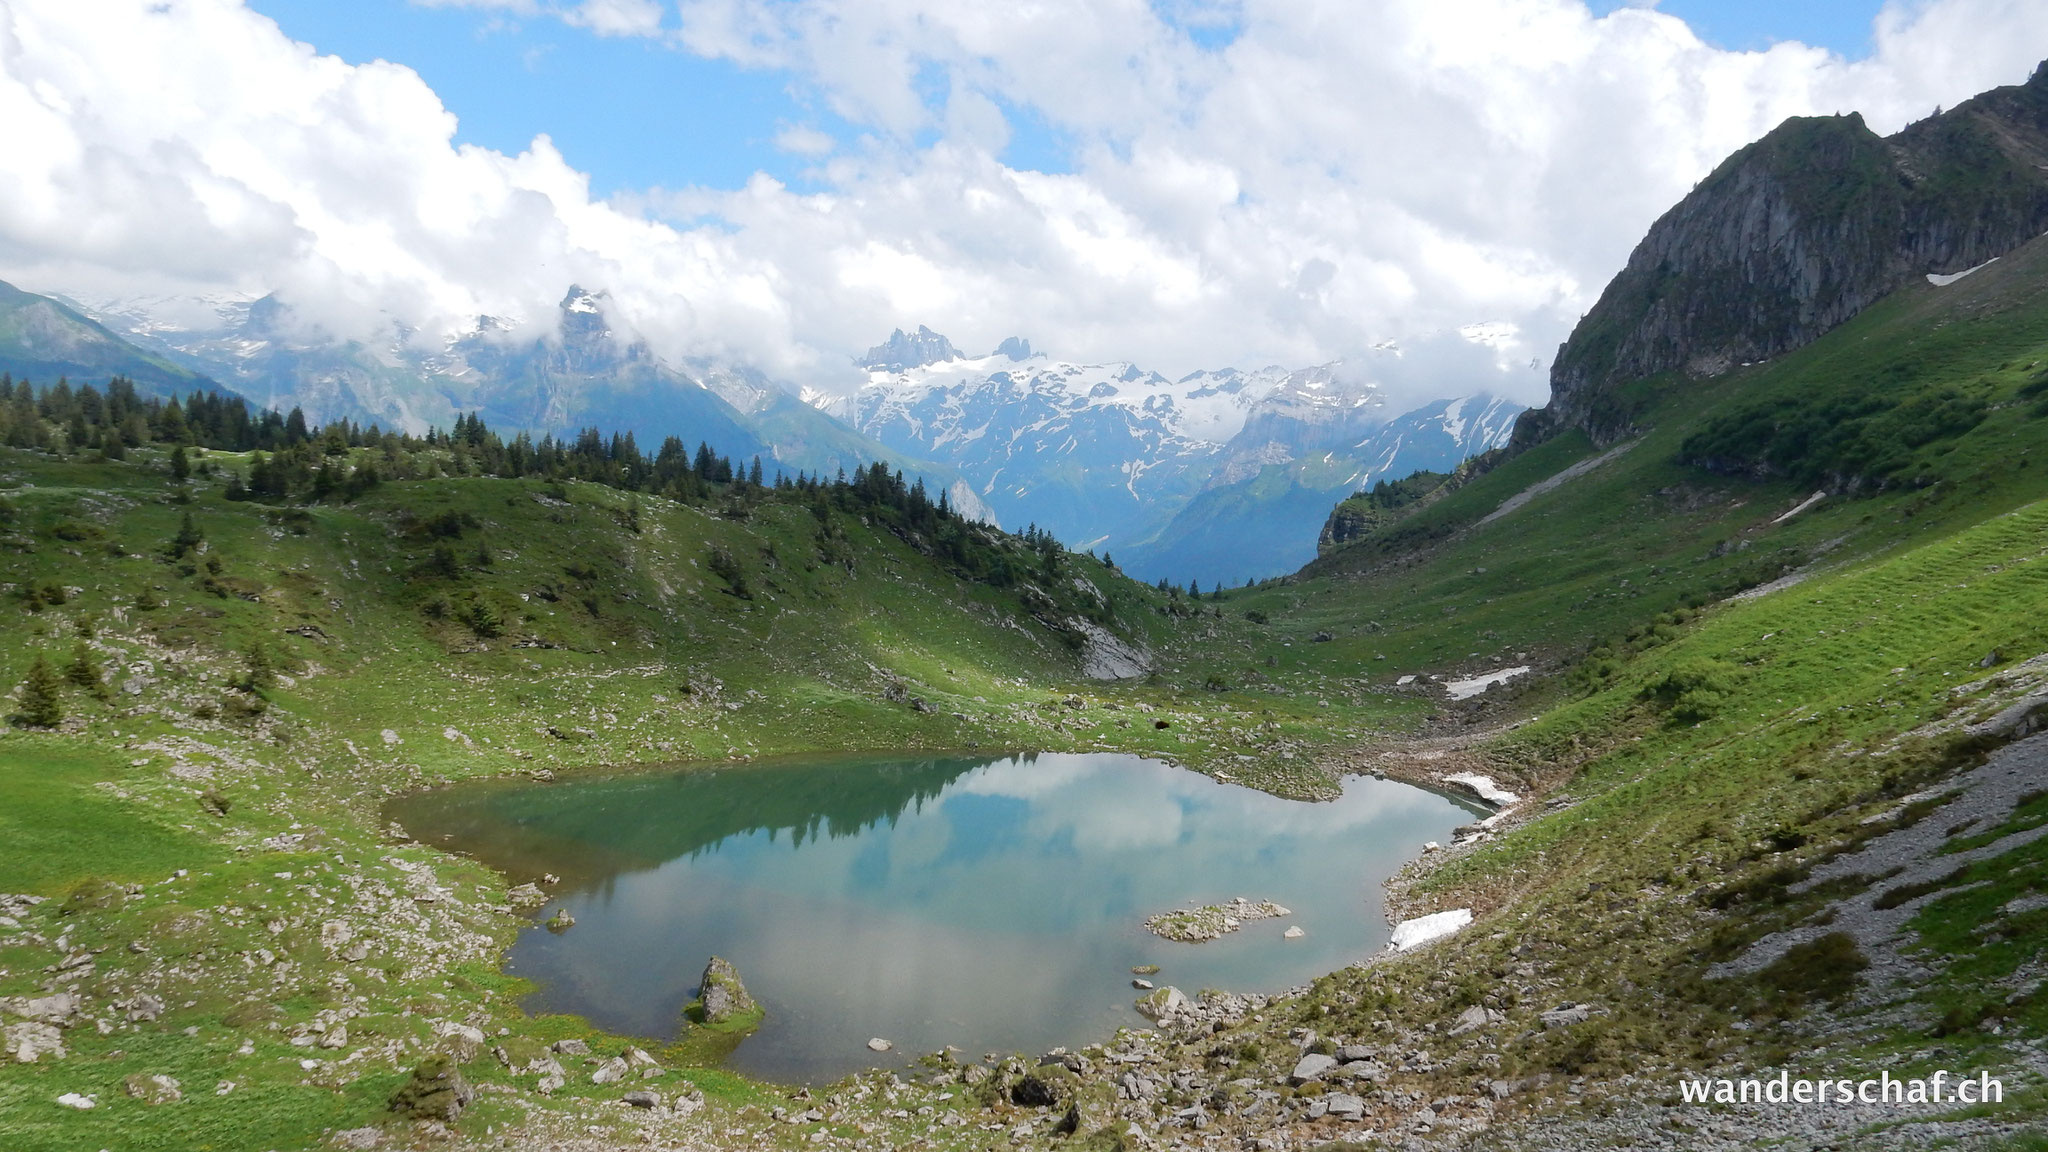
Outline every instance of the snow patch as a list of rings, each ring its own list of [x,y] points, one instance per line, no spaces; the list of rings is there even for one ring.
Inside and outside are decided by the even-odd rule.
[[[1430,942],[1453,934],[1470,924],[1474,918],[1470,908],[1462,908],[1405,920],[1395,926],[1389,945],[1390,951],[1405,952]]]
[[[1954,283],[1997,261],[1999,257],[1994,257],[1978,265],[1953,274],[1943,274],[1929,273],[1926,277],[1928,283],[1937,287],[1944,287]]]
[[[1502,788],[1488,776],[1472,773],[1458,773],[1445,776],[1444,780],[1451,784],[1462,785],[1482,800],[1499,808],[1514,804],[1520,799],[1518,795]]]
[[[1792,509],[1774,519],[1770,522],[1772,526],[1784,523],[1821,502],[1827,495],[1826,490],[1818,490]]]
[[[1451,700],[1461,700],[1480,694],[1493,685],[1504,682],[1527,673],[1532,669],[1528,666],[1515,666],[1467,679],[1448,682],[1446,688]]]

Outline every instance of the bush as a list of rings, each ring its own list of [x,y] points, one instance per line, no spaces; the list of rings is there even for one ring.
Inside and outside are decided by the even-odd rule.
[[[1673,722],[1685,725],[1696,724],[1715,716],[1733,697],[1745,675],[1740,668],[1722,661],[1707,659],[1697,659],[1681,663],[1642,691],[1642,696],[1667,713]]]
[[[1844,932],[1832,932],[1806,943],[1793,946],[1781,957],[1758,973],[1757,978],[1761,985],[1786,1006],[1796,1008],[1814,1000],[1839,1001],[1854,991],[1860,980],[1860,973],[1869,966],[1869,961],[1858,948],[1853,937]]]

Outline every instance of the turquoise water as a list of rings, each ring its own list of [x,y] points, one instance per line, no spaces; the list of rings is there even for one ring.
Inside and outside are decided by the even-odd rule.
[[[553,785],[485,783],[409,797],[390,811],[416,837],[481,859],[521,882],[551,872],[563,877],[549,908],[567,908],[577,924],[559,936],[533,926],[512,947],[507,968],[539,985],[529,1010],[577,1013],[612,1031],[671,1038],[709,955],[729,958],[769,1013],[762,1029],[739,1047],[729,1066],[774,1080],[815,1083],[952,1045],[968,1054],[1082,1045],[1146,1022],[1133,1011],[1132,965],[1160,964],[1160,985],[1277,992],[1380,950],[1388,940],[1380,884],[1428,840],[1443,840],[1474,811],[1436,794],[1394,782],[1353,777],[1334,802],[1295,802],[1124,754],[1042,754],[1002,758],[891,758],[649,772]],[[1281,903],[1293,913],[1199,945],[1161,941],[1141,927],[1148,914],[1239,897]],[[896,1051],[879,1057],[865,1046],[871,1036],[892,1040]]]

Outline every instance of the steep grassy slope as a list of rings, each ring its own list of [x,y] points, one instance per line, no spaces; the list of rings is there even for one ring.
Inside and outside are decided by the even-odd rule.
[[[1500,663],[1560,663],[1654,623],[1658,613],[1701,605],[1746,587],[1935,538],[2048,495],[2047,425],[2041,400],[2048,363],[2048,245],[2037,242],[1950,286],[1910,285],[1800,352],[1708,382],[1660,376],[1624,390],[1639,437],[1602,451],[1570,432],[1512,457],[1431,504],[1321,557],[1294,580],[1240,599],[1239,607],[1272,614],[1290,640],[1327,629],[1335,641],[1295,650],[1295,660],[1319,670],[1369,669],[1381,677],[1476,670]],[[1603,462],[1546,490],[1539,486],[1597,458]],[[1824,488],[1831,494],[1794,517],[1782,518]],[[1832,456],[1804,429],[1825,426]]]

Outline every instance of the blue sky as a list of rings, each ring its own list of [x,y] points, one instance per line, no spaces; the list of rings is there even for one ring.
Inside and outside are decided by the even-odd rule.
[[[460,119],[459,140],[514,154],[538,134],[548,133],[570,164],[590,174],[596,196],[657,187],[737,188],[758,170],[801,188],[815,160],[777,149],[776,136],[791,125],[821,130],[847,147],[863,130],[842,120],[796,79],[785,73],[699,58],[666,42],[640,37],[602,37],[547,17],[513,17],[499,11],[420,5],[404,0],[251,0],[251,7],[275,20],[287,35],[354,64],[383,58],[414,68]],[[1819,0],[1794,4],[1768,0],[1664,0],[1659,9],[1685,19],[1702,38],[1720,47],[1747,51],[1790,39],[1823,46],[1853,60],[1867,55],[1878,0]],[[1070,167],[1062,138],[1029,110],[1007,108],[1012,136],[1002,159],[1011,167],[1058,173]],[[1228,40],[1229,28],[1189,27],[1196,42],[1215,47]],[[1593,8],[1604,13],[1622,5],[1601,0]]]

